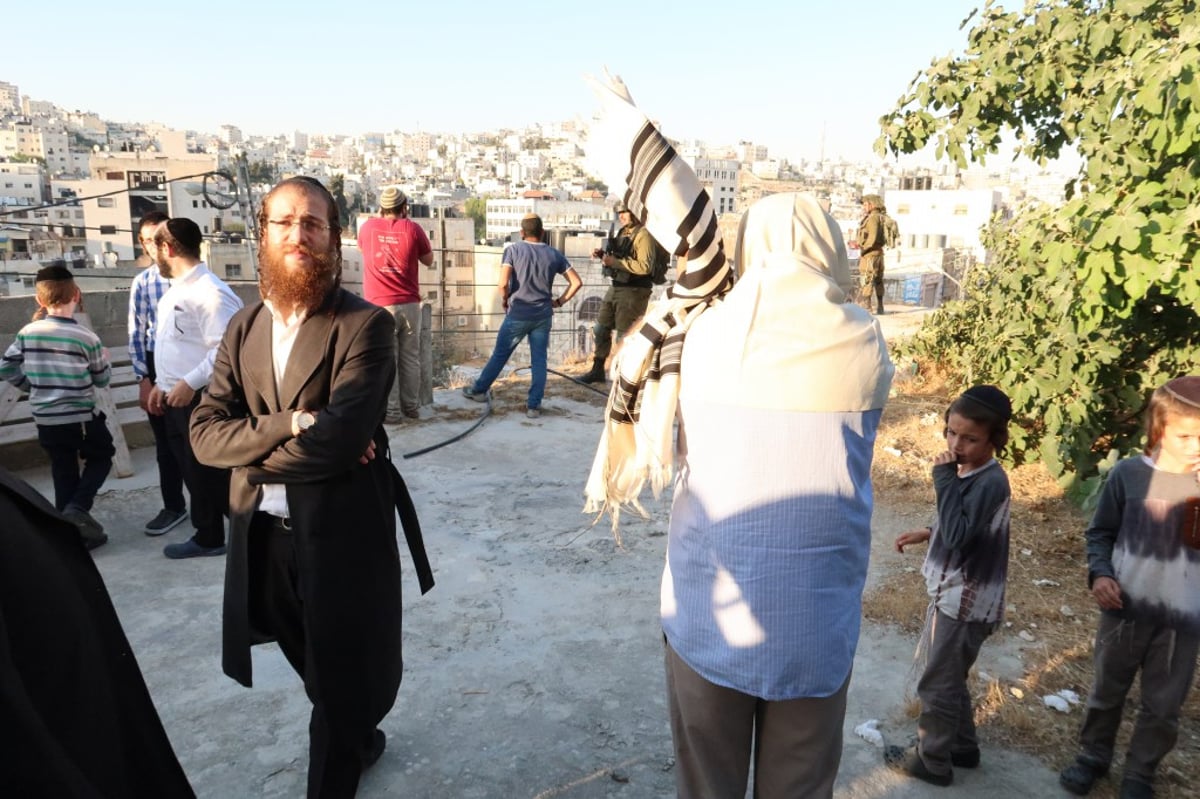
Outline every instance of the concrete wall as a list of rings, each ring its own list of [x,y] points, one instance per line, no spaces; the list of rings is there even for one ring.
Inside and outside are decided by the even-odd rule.
[[[129,296],[128,290],[87,291],[85,286],[83,293],[83,311],[88,314],[94,330],[109,349],[114,364],[128,363],[128,346],[127,323]],[[29,322],[37,306],[33,295],[12,297],[0,297],[0,346],[6,349],[11,343],[20,329]],[[257,283],[230,284],[235,293],[247,304],[258,300]]]
[[[153,445],[153,438],[143,414],[137,409],[136,392],[129,369],[127,325],[128,290],[88,291],[84,290],[84,309],[94,329],[109,350],[114,366],[113,395],[128,445],[132,447]],[[29,322],[36,307],[36,301],[32,295],[0,298],[0,348],[6,349],[11,344],[20,328]],[[0,446],[0,466],[17,470],[48,462],[44,453],[31,432],[27,439]],[[246,304],[258,299],[257,284],[245,283],[230,286]],[[9,423],[17,423],[10,417]]]

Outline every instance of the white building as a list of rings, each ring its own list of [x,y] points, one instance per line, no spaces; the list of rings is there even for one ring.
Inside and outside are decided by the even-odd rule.
[[[205,194],[203,174],[217,169],[216,155],[195,154],[185,158],[174,158],[154,152],[133,152],[115,153],[101,152],[93,155],[89,167],[89,177],[81,180],[58,180],[53,183],[56,194],[62,190],[73,191],[81,200],[87,232],[86,251],[98,265],[135,259],[142,253],[136,238],[136,228],[142,216],[152,210],[162,210],[170,215],[190,218],[209,236],[221,233],[243,233],[246,225],[237,206],[221,209],[211,204]]]
[[[546,199],[520,198],[514,199],[504,198],[500,199],[488,199],[486,203],[486,238],[490,241],[503,239],[520,230],[521,219],[530,212],[541,216],[545,229],[605,230],[615,217],[611,208],[603,202],[550,200]]]
[[[702,157],[686,159],[713,201],[718,214],[737,212],[737,193],[739,162],[734,159],[717,159]]]
[[[951,249],[970,251],[981,261],[986,259],[986,252],[981,239],[981,229],[1002,206],[1003,193],[994,189],[932,189],[928,190],[888,190],[883,198],[889,215],[897,221],[901,235],[901,250],[913,251]]]
[[[43,204],[46,200],[46,189],[47,185],[44,166],[34,163],[0,162],[0,205],[11,206],[31,206]]]
[[[20,95],[18,85],[0,81],[0,113],[17,113],[20,108]]]

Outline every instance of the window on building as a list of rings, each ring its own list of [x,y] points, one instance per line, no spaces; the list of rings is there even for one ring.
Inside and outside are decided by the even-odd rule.
[[[953,214],[957,216],[964,216],[968,214],[968,206],[964,204],[954,206]]]
[[[101,197],[97,199],[97,203],[99,207],[104,208],[111,208],[115,207],[115,199],[111,197]]]
[[[426,292],[426,299],[430,301],[434,301],[438,299],[438,292],[435,288]]]
[[[896,210],[896,214],[906,214],[910,213],[910,206],[907,204],[899,204]]]
[[[238,278],[242,277],[242,272],[241,265],[236,263],[225,265],[225,274],[226,278]]]
[[[456,296],[461,297],[467,297],[472,296],[473,288],[473,284],[469,281],[456,281]]]

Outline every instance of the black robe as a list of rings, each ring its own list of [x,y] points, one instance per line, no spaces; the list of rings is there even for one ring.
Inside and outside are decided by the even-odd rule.
[[[195,796],[168,739],[100,575],[73,524],[61,517],[39,493],[9,472],[0,467],[0,797],[38,798],[168,799]]]
[[[221,344],[210,383],[191,420],[192,445],[200,462],[231,470],[230,527],[223,619],[223,666],[227,675],[248,687],[252,681],[250,646],[272,638],[253,616],[248,599],[261,572],[252,543],[258,532],[251,529],[265,483],[284,483],[295,537],[307,651],[305,687],[311,701],[324,707],[329,724],[345,741],[369,733],[393,706],[401,679],[401,567],[396,539],[394,470],[387,456],[388,439],[381,425],[396,367],[393,352],[394,324],[389,312],[339,288],[300,326],[278,391],[273,370],[271,312],[260,302],[242,309],[232,319]],[[297,438],[291,434],[292,413],[298,409],[317,410],[317,423]],[[376,446],[376,458],[365,465],[358,462],[372,440]]]

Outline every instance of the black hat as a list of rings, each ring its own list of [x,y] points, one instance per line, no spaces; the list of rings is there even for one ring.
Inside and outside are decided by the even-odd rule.
[[[962,396],[970,399],[988,408],[999,415],[1002,421],[1006,422],[1010,420],[1012,415],[1012,408],[1011,401],[1003,391],[992,385],[976,385],[964,391]]]
[[[73,278],[72,274],[69,270],[62,262],[57,263],[53,263],[38,270],[36,274],[36,282],[69,280]]]

